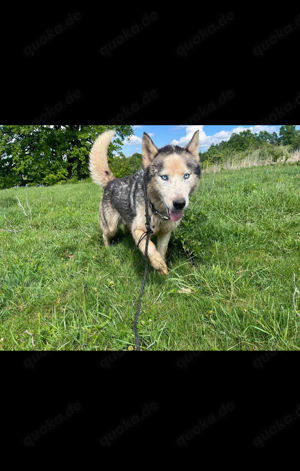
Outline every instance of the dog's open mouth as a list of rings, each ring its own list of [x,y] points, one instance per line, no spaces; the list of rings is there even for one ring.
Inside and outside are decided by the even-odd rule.
[[[183,211],[173,211],[169,210],[169,214],[172,221],[179,221],[183,216]]]

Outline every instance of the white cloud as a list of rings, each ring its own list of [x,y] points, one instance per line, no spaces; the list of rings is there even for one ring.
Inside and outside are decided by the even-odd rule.
[[[132,136],[127,137],[123,142],[123,145],[127,145],[132,146],[141,145],[142,143],[142,139],[140,137],[132,135]]]
[[[266,131],[270,133],[274,132],[275,131],[276,133],[276,128],[275,126],[261,125],[256,125],[248,128],[241,126],[232,130],[231,133],[238,133],[249,129],[250,131],[254,133],[258,133],[262,131]]]
[[[128,137],[123,141],[123,145],[132,146],[142,145],[142,138],[139,137],[134,135],[132,135]],[[149,136],[152,137],[156,134],[153,133],[148,133]]]
[[[199,130],[200,138],[200,142],[204,140],[206,136],[205,132],[203,130],[203,126],[205,125],[192,125],[188,126],[180,125],[173,129],[177,129],[186,128],[186,136],[184,136],[178,140],[174,139],[171,143],[172,145],[176,145],[184,147],[185,146],[189,143],[193,136],[196,131]]]
[[[178,140],[174,139],[171,144],[173,145],[186,146],[190,141],[194,133],[199,129],[200,150],[205,150],[209,148],[212,144],[218,144],[223,141],[228,141],[233,133],[237,134],[248,129],[254,133],[258,133],[261,131],[266,131],[270,133],[276,131],[276,126],[260,125],[256,125],[248,128],[241,126],[239,126],[230,131],[222,130],[211,136],[206,135],[205,131],[203,129],[203,125],[192,125],[188,126],[184,125],[178,125],[172,129],[176,130],[181,129],[185,129],[186,135],[182,137]]]

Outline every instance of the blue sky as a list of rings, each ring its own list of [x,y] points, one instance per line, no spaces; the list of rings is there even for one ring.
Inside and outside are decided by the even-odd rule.
[[[204,151],[208,149],[212,143],[216,144],[224,140],[227,141],[233,132],[238,133],[244,130],[249,129],[255,133],[265,130],[271,133],[275,131],[279,134],[280,125],[198,125],[134,125],[134,136],[131,136],[130,143],[126,139],[123,144],[123,152],[127,157],[137,152],[142,154],[142,147],[141,147],[143,132],[147,132],[151,137],[158,148],[163,147],[168,144],[173,144],[183,146],[187,145],[194,132],[199,129],[200,133],[200,145],[199,150]],[[300,129],[299,124],[296,129]]]

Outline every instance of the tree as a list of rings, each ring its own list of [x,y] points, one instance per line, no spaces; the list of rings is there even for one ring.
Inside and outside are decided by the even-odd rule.
[[[200,155],[200,160],[203,164],[204,162],[211,163],[216,163],[221,162],[225,154],[225,148],[220,145],[224,143],[222,142],[219,144],[211,144],[210,148],[205,152],[200,152],[199,157]],[[227,146],[229,145],[226,142]]]
[[[250,131],[252,130],[247,129],[238,134],[234,133],[231,136],[228,142],[230,147],[232,151],[237,152],[241,152],[256,147],[256,142],[255,135]]]
[[[260,131],[259,134],[255,134],[256,141],[259,145],[269,143],[273,142],[272,141],[272,135],[266,131]],[[277,138],[277,134],[276,133],[272,133],[275,134]]]
[[[293,150],[298,150],[300,147],[300,130],[297,130],[295,134],[295,138],[293,140],[291,144]]]
[[[274,145],[278,145],[278,136],[276,132],[273,132],[272,134],[271,143]]]
[[[110,164],[112,172],[116,178],[120,178],[134,173],[141,169],[143,165],[142,154],[135,153],[130,157],[125,157],[124,155],[113,158]]]
[[[136,153],[129,157],[131,169],[131,173],[134,173],[141,169],[143,166],[143,161],[142,154]]]
[[[109,161],[112,162],[114,158],[114,153],[121,151],[123,140],[133,134],[133,129],[131,125],[117,126],[109,125],[9,125],[1,125],[0,130],[0,189],[16,185],[34,185],[38,184],[51,185],[74,177],[80,179],[87,178],[89,174],[88,163],[90,150],[96,137],[107,129],[115,129],[117,134],[115,139],[109,148]]]
[[[279,134],[279,140],[281,144],[286,145],[292,145],[295,140],[297,137],[296,125],[285,125],[280,127]]]

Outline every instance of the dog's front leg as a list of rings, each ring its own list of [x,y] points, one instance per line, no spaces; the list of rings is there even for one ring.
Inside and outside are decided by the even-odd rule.
[[[165,262],[166,260],[166,254],[169,242],[171,236],[171,232],[167,233],[159,233],[157,236],[157,249]]]
[[[166,264],[161,255],[157,250],[154,244],[151,240],[149,240],[148,251],[148,256],[151,264],[153,268],[159,272],[159,273],[167,275],[168,274],[168,270]],[[144,234],[144,230],[142,230],[137,229],[132,231],[132,234],[137,246],[141,236]],[[146,236],[141,242],[139,245],[139,248],[143,254],[145,254]]]

